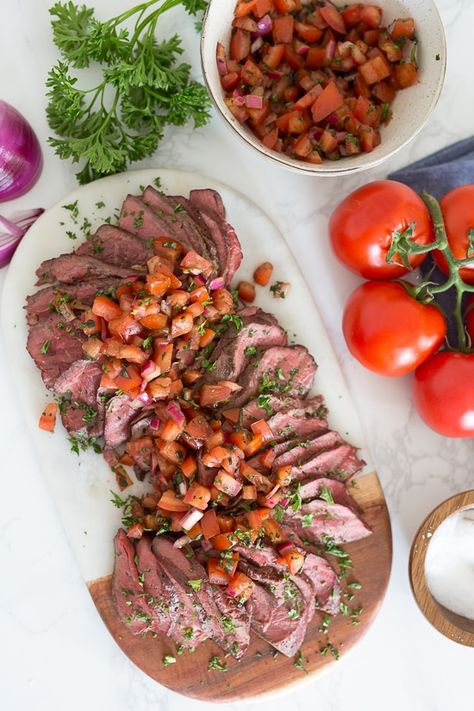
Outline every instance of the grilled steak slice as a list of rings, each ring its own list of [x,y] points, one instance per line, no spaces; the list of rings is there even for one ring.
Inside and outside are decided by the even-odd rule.
[[[61,418],[64,426],[68,432],[78,435],[99,436],[103,434],[103,420],[99,414],[97,406],[97,394],[103,371],[98,363],[85,360],[77,360],[56,380],[54,387],[54,391],[57,395],[64,396],[68,402],[61,409]]]
[[[314,439],[309,438],[305,439],[293,439],[286,442],[287,448],[281,454],[277,453],[272,469],[276,469],[282,466],[291,465],[297,467],[318,453],[331,449],[345,441],[341,437],[338,432],[330,431],[319,434],[315,426]],[[277,430],[275,434],[278,438],[284,430]],[[292,428],[289,431],[293,434],[292,424],[287,426]],[[311,423],[315,420],[309,420]],[[321,433],[321,426],[319,430]]]
[[[111,225],[106,224],[99,227],[96,233],[90,237],[76,250],[76,254],[96,257],[107,263],[123,267],[131,267],[135,265],[144,265],[150,257],[154,255],[153,246],[146,240],[140,239],[131,233]]]
[[[346,443],[336,445],[331,449],[322,451],[292,469],[292,481],[304,481],[310,474],[313,478],[326,476],[344,481],[348,480],[363,468],[365,462],[357,457],[357,450],[353,446]]]
[[[200,208],[199,215],[213,242],[216,248],[219,261],[221,268],[221,274],[224,279],[225,285],[230,284],[235,273],[241,264],[242,258],[242,252],[240,243],[233,227],[228,223],[214,210]]]
[[[340,481],[322,477],[323,478],[311,479],[302,483],[300,487],[300,494],[302,501],[309,499],[319,498],[322,492],[330,495],[335,503],[352,509],[355,513],[359,513],[359,508],[354,500],[349,494],[344,484]]]
[[[230,399],[225,408],[241,406],[254,397],[261,390],[274,390],[284,391],[288,396],[295,395],[302,396],[306,394],[311,386],[316,369],[315,361],[304,346],[278,346],[272,347],[267,350],[258,352],[258,368],[253,363],[247,366],[238,381],[243,388]]]
[[[274,316],[263,311],[257,307],[246,307],[237,311],[237,315],[241,320],[243,327],[239,330],[233,321],[229,321],[226,330],[218,340],[216,345],[212,353],[212,361],[217,360],[230,343],[234,342],[238,338],[248,338],[249,340],[258,335],[257,330],[265,340],[268,334],[263,332],[275,327],[279,328],[279,324]],[[245,346],[251,346],[256,344],[249,342]]]
[[[117,612],[123,624],[134,634],[141,634],[154,629],[155,620],[153,610],[143,595],[143,590],[138,577],[138,573],[134,561],[135,551],[131,542],[124,530],[120,529],[114,538],[115,554],[115,562],[112,583],[112,593]]]
[[[27,349],[41,373],[42,378],[47,387],[51,389],[60,375],[67,370],[72,363],[83,357],[82,344],[86,338],[81,330],[74,328],[79,325],[78,321],[70,322],[65,329],[61,315],[52,314],[48,317],[30,328],[27,340]]]
[[[210,189],[196,189],[191,191],[190,192],[190,200],[199,210],[211,210],[217,213],[221,218],[226,219],[226,213],[224,204],[220,195],[217,191]]]
[[[371,535],[371,531],[357,515],[350,508],[337,504],[331,504],[317,499],[302,505],[299,511],[295,513],[288,509],[285,513],[284,523],[301,537],[315,543],[323,541],[325,537],[333,539],[336,544],[343,544],[364,538]],[[312,515],[311,524],[303,526],[302,517]],[[309,523],[306,517],[305,523]]]
[[[151,548],[152,539],[143,536],[136,544],[137,564],[138,571],[140,575],[139,580],[142,587],[142,593],[146,593],[145,600],[153,611],[154,625],[154,630],[164,634],[172,633],[172,626],[178,619],[178,598],[169,579],[162,570]]]
[[[225,631],[227,647],[235,658],[239,659],[243,656],[249,645],[250,641],[250,617],[245,607],[236,603],[220,586],[213,586],[212,595],[219,611],[221,615],[220,621]]]
[[[73,253],[64,254],[52,259],[46,260],[40,265],[36,271],[38,278],[36,284],[41,285],[56,282],[71,284],[87,279],[99,277],[116,277],[119,279],[123,279],[133,276],[137,276],[145,271],[145,267],[139,270],[135,270],[129,267],[126,268],[106,263],[95,257],[87,256],[83,256]]]
[[[166,570],[169,576],[171,569],[175,579],[188,596],[191,592],[195,600],[204,632],[220,646],[225,649],[227,648],[226,638],[220,622],[220,615],[212,596],[212,592],[205,569],[194,557],[186,558],[182,551],[174,547],[172,541],[160,535],[153,541],[153,551],[161,564]],[[202,581],[193,589],[189,583],[190,580]]]
[[[266,419],[274,414],[291,410],[303,410],[301,417],[308,417],[312,416],[324,419],[326,415],[326,410],[322,396],[318,395],[307,400],[284,395],[279,397],[275,395],[265,395],[249,402],[243,406],[241,415],[242,419],[242,426],[249,427],[251,423],[260,419]]]
[[[305,600],[299,588],[290,580],[290,586],[280,572],[268,567],[257,567],[242,559],[239,563],[239,569],[247,575],[256,583],[253,594],[245,604],[251,616],[251,625],[257,634],[283,654],[289,657],[294,656],[302,644],[306,631],[308,619],[307,610],[307,604],[312,604]]]
[[[26,298],[26,303],[25,307],[27,314],[27,319],[28,325],[33,325],[43,318],[48,317],[54,309],[53,302],[56,296],[64,296],[70,300],[75,300],[87,305],[91,305],[97,292],[108,289],[116,284],[118,280],[114,277],[107,277],[88,280],[71,285],[56,284],[39,290]]]
[[[305,557],[305,561],[303,569],[303,573],[312,585],[316,608],[331,615],[338,615],[341,596],[341,588],[336,573],[325,559],[312,553],[307,553]]]
[[[131,424],[137,413],[137,408],[126,394],[113,396],[109,401],[106,408],[104,433],[106,446],[111,448],[115,448],[130,438],[131,428]]]
[[[221,274],[224,267],[220,262],[216,246],[211,234],[206,225],[202,220],[199,211],[195,210],[193,206],[189,200],[182,196],[166,196],[165,199],[172,208],[175,214],[175,219],[180,222],[180,228],[190,229],[194,232],[197,230],[202,245],[205,245],[203,255],[211,261],[214,266],[214,270],[215,274]]]
[[[235,338],[227,339],[227,343],[223,349],[218,346],[219,350],[216,356],[213,352],[211,359],[214,363],[214,369],[206,375],[204,382],[216,382],[220,380],[228,380],[236,382],[240,374],[248,364],[256,364],[256,348],[279,346],[285,346],[287,342],[287,333],[277,325],[261,322],[254,316],[241,330]]]

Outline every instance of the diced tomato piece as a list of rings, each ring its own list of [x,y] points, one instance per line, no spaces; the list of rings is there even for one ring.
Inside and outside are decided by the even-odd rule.
[[[184,427],[172,419],[167,420],[162,429],[160,435],[163,440],[168,441],[175,441],[182,433]]]
[[[293,69],[297,70],[304,66],[305,60],[303,56],[298,54],[292,49],[290,45],[285,45],[284,49],[284,53],[283,57],[285,62]]]
[[[249,116],[245,107],[237,104],[233,98],[225,98],[224,101],[226,105],[236,119],[240,123],[244,123],[248,120]]]
[[[275,519],[271,518],[267,518],[262,524],[265,531],[266,536],[274,543],[281,543],[285,540],[285,536],[281,527]]]
[[[231,475],[221,468],[216,475],[213,483],[215,488],[231,497],[235,496],[239,493],[242,488],[242,483],[240,482]]]
[[[220,528],[215,509],[209,509],[204,512],[203,518],[201,520],[201,525],[203,537],[208,540],[220,534]]]
[[[168,461],[174,464],[179,465],[183,462],[187,453],[185,448],[181,445],[174,441],[169,442],[163,442],[160,446],[159,450],[161,455]]]
[[[120,345],[119,357],[130,362],[140,365],[143,365],[148,358],[148,355],[140,348],[136,346],[132,345]]]
[[[190,505],[195,508],[202,510],[206,510],[211,497],[210,489],[198,483],[192,483],[184,497],[183,502]]]
[[[214,548],[219,551],[227,550],[232,549],[233,543],[228,533],[221,533],[211,538],[211,542]]]
[[[327,154],[332,153],[336,149],[337,145],[337,140],[333,134],[329,130],[325,130],[321,136],[319,140],[319,145],[322,151]]]
[[[288,44],[292,42],[294,30],[294,18],[289,14],[273,18],[273,26],[272,28],[273,40],[275,44],[283,43],[284,44]]]
[[[166,327],[168,322],[168,317],[163,313],[159,312],[159,313],[152,314],[144,317],[139,320],[139,323],[146,328],[150,330],[160,330]]]
[[[275,461],[276,456],[275,452],[273,448],[269,448],[259,455],[259,460],[262,465],[266,468],[270,469]]]
[[[384,32],[379,35],[378,44],[379,48],[384,52],[389,62],[393,63],[398,62],[402,59],[402,51],[400,47],[393,41],[387,38]]]
[[[256,433],[248,442],[245,447],[245,453],[246,457],[250,457],[257,453],[261,449],[263,442],[263,437],[261,433]]]
[[[171,335],[173,338],[177,338],[192,331],[194,323],[193,318],[190,314],[186,313],[181,313],[172,319],[171,331]]]
[[[41,429],[48,432],[54,432],[58,407],[57,403],[48,403],[44,408],[39,419],[38,426]]]
[[[360,4],[348,5],[342,12],[342,15],[344,20],[345,26],[349,28],[359,23],[361,19],[361,11],[362,5]]]
[[[391,104],[395,98],[396,92],[395,88],[393,87],[385,81],[381,81],[372,86],[372,95],[382,103]]]
[[[234,13],[236,17],[240,18],[245,16],[251,12],[252,12],[255,7],[257,0],[242,0],[237,6]]]
[[[358,71],[365,83],[369,86],[389,77],[391,73],[390,67],[387,61],[378,55],[368,60],[365,64],[359,66]]]
[[[250,52],[251,42],[251,37],[250,33],[244,30],[238,28],[233,31],[230,43],[230,59],[240,62],[247,58]]]
[[[277,483],[282,487],[288,486],[291,482],[292,478],[292,465],[285,465],[278,468],[275,473],[275,478]]]
[[[255,287],[250,283],[246,281],[240,281],[237,288],[239,297],[243,302],[252,303],[255,299]]]
[[[417,81],[418,76],[416,67],[413,63],[407,62],[395,66],[394,71],[394,77],[396,84],[399,88],[404,89],[414,85]]]
[[[264,16],[269,13],[273,10],[273,0],[256,0],[256,2],[253,11],[254,16],[258,19],[262,18]]]
[[[326,50],[322,47],[311,47],[308,52],[306,56],[306,66],[310,69],[319,69],[325,66],[326,62]]]
[[[243,461],[240,464],[240,472],[244,478],[245,478],[257,487],[257,490],[266,493],[271,490],[272,486],[272,482],[267,477],[263,475],[247,463],[247,462]]]
[[[251,33],[256,33],[258,29],[256,21],[247,15],[242,18],[235,18],[232,24],[233,27],[241,29],[247,31]]]
[[[108,327],[111,334],[118,337],[123,341],[128,343],[132,337],[141,333],[143,329],[141,324],[136,321],[130,314],[125,314],[120,317],[112,320],[108,322]]]
[[[263,59],[263,64],[272,69],[276,69],[282,61],[285,49],[284,44],[275,44],[269,46],[267,51]]]
[[[406,18],[404,19],[397,19],[393,24],[390,30],[390,35],[394,41],[404,38],[412,40],[415,35],[415,24],[413,18]]]
[[[130,365],[122,368],[120,372],[115,379],[115,386],[119,389],[125,392],[129,392],[140,386],[142,381],[141,377],[137,371],[134,366]]]
[[[255,501],[257,497],[257,491],[255,485],[250,484],[248,485],[244,485],[242,489],[242,499],[249,501]]]
[[[91,309],[84,312],[82,319],[83,323],[82,332],[83,330],[84,335],[89,336],[96,334],[100,334],[102,330],[102,319],[98,316],[93,313],[92,309]]]
[[[214,585],[226,585],[229,583],[230,577],[226,571],[222,568],[220,564],[220,560],[216,558],[210,558],[207,562],[207,571],[210,583]]]
[[[235,576],[230,580],[226,589],[228,594],[242,604],[249,599],[253,592],[254,584],[252,580],[244,574],[238,571]]]
[[[374,29],[379,27],[381,23],[382,17],[382,11],[380,7],[373,5],[363,5],[361,9],[360,20],[371,28]]]
[[[100,317],[104,318],[104,320],[109,321],[116,319],[122,316],[122,311],[119,305],[111,299],[103,294],[95,297],[92,307],[92,313]]]
[[[299,573],[303,568],[305,559],[305,555],[303,551],[296,550],[288,552],[283,556],[287,563],[289,569],[290,575],[295,575]]]
[[[304,111],[302,112],[294,111],[290,116],[288,123],[288,133],[293,134],[300,134],[305,132],[310,127],[311,121],[308,113]]]
[[[293,12],[296,8],[296,4],[295,0],[274,0],[275,9],[278,13],[283,14]]]
[[[312,152],[313,148],[313,144],[308,134],[304,133],[295,143],[293,149],[294,154],[301,158],[305,158]]]
[[[361,148],[363,152],[371,152],[375,147],[375,133],[373,127],[365,126],[360,129],[359,135]]]
[[[312,116],[315,123],[318,123],[326,118],[343,104],[343,98],[338,89],[335,83],[331,79],[328,83],[319,97],[315,101],[312,106]]]
[[[253,59],[248,58],[242,68],[241,73],[241,81],[248,85],[256,87],[263,85],[265,81],[265,77],[263,73],[259,67]]]
[[[263,137],[262,142],[267,148],[271,149],[275,148],[279,138],[279,133],[277,128],[275,128],[269,132]]]
[[[321,85],[319,83],[313,87],[295,103],[293,108],[296,110],[303,110],[311,107],[314,102],[321,94],[323,90]]]
[[[225,75],[220,78],[222,86],[225,91],[233,91],[237,87],[240,78],[238,73],[232,72]]]
[[[221,316],[231,313],[234,309],[234,304],[232,295],[227,289],[223,288],[219,288],[212,292],[212,299],[213,305]]]
[[[364,97],[359,96],[354,109],[354,116],[362,123],[368,126],[378,125],[380,117],[380,108],[376,106]]]
[[[253,276],[254,282],[261,286],[267,286],[270,281],[273,271],[273,267],[272,263],[268,262],[264,262],[257,267],[254,272]]]
[[[247,520],[250,527],[251,528],[257,531],[261,528],[263,523],[270,515],[270,509],[266,508],[261,508],[257,509],[254,509],[246,513]]]
[[[210,276],[213,270],[213,266],[211,262],[203,257],[193,250],[189,250],[181,261],[181,267],[185,272],[189,272],[193,274],[203,274],[206,278]]]
[[[323,19],[333,30],[339,34],[345,34],[346,28],[344,18],[342,14],[338,10],[335,6],[331,5],[327,5],[319,9],[320,14]]]
[[[323,30],[311,25],[305,24],[301,22],[296,21],[294,27],[295,34],[305,41],[311,43],[315,43],[319,41],[323,35]]]
[[[155,346],[153,355],[152,359],[156,365],[160,368],[162,374],[168,372],[171,367],[173,355],[173,344],[169,344],[158,344]]]
[[[153,399],[157,400],[166,398],[169,396],[172,382],[169,377],[158,377],[149,383],[147,387],[147,391]]]
[[[254,422],[250,425],[251,429],[254,435],[261,434],[263,442],[267,442],[274,439],[274,434],[272,430],[268,424],[263,418],[259,420]]]
[[[183,500],[177,497],[174,491],[168,488],[162,495],[158,503],[158,507],[166,511],[179,512],[184,512],[188,510],[189,506],[183,502]]]
[[[88,358],[95,360],[99,358],[105,350],[105,345],[99,338],[93,337],[90,338],[82,344],[82,349]]]
[[[170,276],[165,274],[148,274],[147,277],[147,287],[150,293],[160,298],[164,296],[171,285]]]
[[[261,125],[264,121],[268,115],[270,110],[268,101],[264,100],[260,109],[255,109],[247,107],[247,111],[249,115],[252,125],[257,126]]]

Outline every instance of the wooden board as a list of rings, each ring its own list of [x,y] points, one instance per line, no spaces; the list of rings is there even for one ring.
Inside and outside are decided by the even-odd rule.
[[[353,561],[353,571],[348,577],[349,582],[356,580],[363,585],[349,604],[352,608],[363,607],[359,625],[353,627],[351,618],[340,615],[331,622],[328,636],[319,631],[321,617],[317,613],[310,624],[302,649],[307,675],[295,667],[293,661],[280,654],[273,658],[273,648],[253,634],[250,647],[240,662],[227,658],[228,672],[207,671],[209,659],[216,654],[223,658],[223,653],[213,642],[207,641],[193,653],[177,657],[177,663],[164,668],[162,659],[165,654],[174,654],[174,644],[166,638],[141,637],[132,635],[117,616],[112,598],[111,575],[91,582],[88,587],[98,611],[118,645],[131,660],[148,675],[165,686],[186,696],[214,702],[230,702],[267,696],[305,683],[328,666],[337,662],[332,654],[322,655],[320,651],[330,641],[343,657],[360,639],[368,629],[383,599],[390,575],[392,553],[390,519],[377,475],[373,473],[357,478],[357,487],[350,487],[352,494],[362,509],[364,518],[374,535],[344,547]]]

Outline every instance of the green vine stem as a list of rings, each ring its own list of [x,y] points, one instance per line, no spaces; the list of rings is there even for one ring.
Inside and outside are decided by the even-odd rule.
[[[446,281],[441,284],[425,281],[415,286],[409,285],[405,282],[401,282],[413,297],[426,303],[432,301],[435,295],[445,292],[453,287],[456,291],[455,306],[453,310],[457,333],[457,350],[464,353],[470,352],[470,340],[465,328],[462,311],[462,301],[465,293],[474,293],[474,285],[467,284],[462,278],[460,273],[461,267],[474,266],[474,256],[470,242],[465,259],[456,259],[448,243],[445,225],[440,205],[436,198],[426,192],[422,192],[421,196],[430,213],[434,230],[435,240],[427,245],[418,245],[411,240],[415,224],[410,225],[404,232],[393,234],[392,243],[387,259],[392,263],[400,263],[394,258],[395,254],[399,256],[403,264],[409,265],[408,256],[438,250],[444,255],[449,271]]]

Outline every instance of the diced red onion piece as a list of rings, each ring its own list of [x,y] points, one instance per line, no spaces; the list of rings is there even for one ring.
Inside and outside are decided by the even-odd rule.
[[[309,50],[309,46],[307,45],[301,45],[297,50],[297,54],[301,56],[305,56],[308,54]]]
[[[326,46],[326,52],[325,50],[326,59],[330,61],[334,58],[336,50],[337,45],[335,40],[329,40],[327,45]]]
[[[202,549],[206,552],[208,552],[213,549],[211,542],[204,538],[201,541],[201,545]]]
[[[166,407],[166,411],[175,422],[179,425],[184,425],[186,421],[185,416],[178,404],[176,402],[170,401]]]
[[[216,290],[220,288],[223,288],[225,284],[224,278],[222,277],[216,277],[209,282],[209,290],[212,291]]]
[[[245,102],[245,98],[242,94],[239,89],[235,89],[233,92],[233,97],[234,103],[238,106],[244,106]]]
[[[263,39],[260,35],[252,42],[251,47],[251,53],[253,54],[259,50],[263,45]]]
[[[218,42],[216,49],[216,58],[219,75],[222,76],[226,75],[228,72],[227,63],[225,53],[225,49],[223,45]]]
[[[184,535],[176,540],[173,545],[173,547],[180,549],[181,548],[190,543],[191,543],[191,539],[186,535]]]
[[[263,100],[261,96],[258,96],[254,94],[250,94],[245,96],[245,101],[246,105],[248,108],[257,109],[262,109],[263,105]]]
[[[20,241],[29,228],[44,211],[41,207],[32,210],[22,211],[13,214],[10,219],[4,217],[0,215],[0,268],[7,265],[10,261]],[[2,102],[0,100],[0,112]],[[0,180],[0,192],[1,190],[1,178]]]
[[[272,31],[273,25],[272,19],[269,14],[267,14],[259,20],[258,19],[257,26],[257,33],[261,36],[265,35]]]
[[[144,405],[148,405],[152,403],[152,399],[150,395],[145,391],[143,391],[137,396],[136,401]]]
[[[201,274],[198,274],[194,276],[194,279],[195,283],[201,286],[203,286],[207,283],[206,282],[204,278]]]
[[[181,496],[185,496],[188,487],[187,486],[187,482],[184,478],[183,480],[179,482],[178,487],[178,492]]]
[[[277,549],[280,555],[284,555],[294,549],[294,544],[288,541],[282,543],[277,546]]]
[[[200,521],[204,514],[204,512],[194,508],[192,508],[179,520],[179,524],[184,530],[188,531],[193,528],[194,525]]]
[[[287,497],[283,498],[279,502],[281,506],[284,507],[289,503],[289,498]]]
[[[277,70],[272,70],[267,72],[267,75],[269,78],[278,80],[282,78],[284,76],[282,72]]]
[[[160,424],[160,422],[158,418],[155,417],[151,419],[150,424],[150,428],[154,430],[156,430],[159,428]]]

